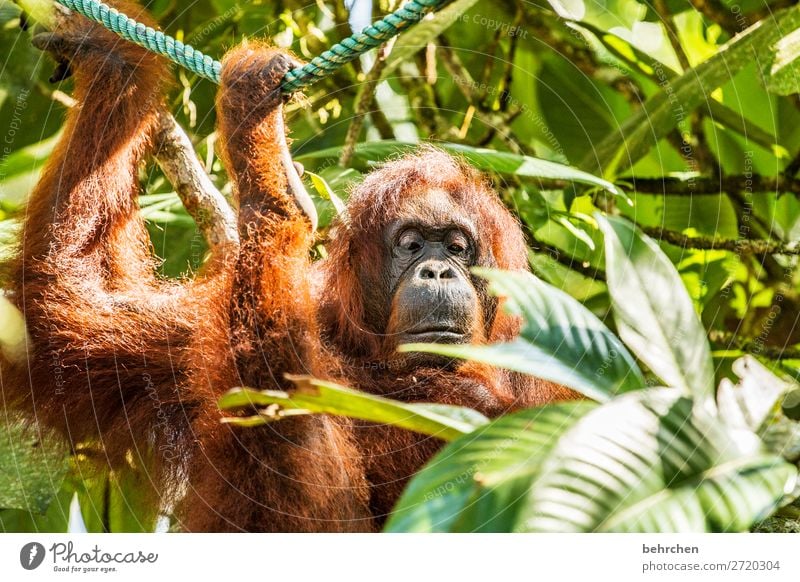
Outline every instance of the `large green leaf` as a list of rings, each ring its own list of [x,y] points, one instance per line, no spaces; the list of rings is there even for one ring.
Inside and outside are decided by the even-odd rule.
[[[597,215],[597,221],[605,235],[606,273],[615,319],[620,337],[649,368],[669,385],[679,388],[686,394],[692,394],[698,402],[710,403],[714,390],[714,372],[706,334],[677,271],[655,241],[640,233],[631,222],[624,219]]]
[[[459,154],[465,158],[474,166],[481,170],[494,172],[522,177],[561,180],[595,186],[617,195],[623,195],[621,191],[613,184],[596,176],[569,166],[555,162],[527,156],[498,151],[492,149],[475,147],[459,144],[442,144],[443,148],[453,153]]]
[[[622,344],[597,317],[577,301],[562,291],[545,283],[529,273],[476,269],[476,272],[490,281],[490,292],[505,298],[504,308],[512,313],[522,316],[524,322],[519,338],[511,342],[485,346],[441,344],[406,344],[399,349],[404,352],[420,351],[479,361],[533,375],[568,386],[596,400],[607,400],[611,395],[644,387],[645,381],[633,358]]]
[[[663,77],[662,82],[669,82],[679,76],[671,67],[679,68],[677,62],[671,66],[664,62],[654,61],[655,55],[640,50],[613,34],[604,31],[583,21],[578,29],[582,28],[594,35],[609,53],[634,70],[643,69],[649,72],[656,66],[659,75]],[[777,157],[789,157],[788,151],[784,147],[776,143],[775,135],[766,131],[747,117],[716,100],[716,96],[710,95],[700,106],[707,108],[709,116],[715,122],[735,131],[750,141],[760,145],[767,150],[774,152]],[[710,44],[706,35],[701,13],[688,11],[681,14],[685,24],[680,28],[685,44],[688,35],[697,52],[688,51],[690,58],[695,55],[699,56],[710,50],[716,52],[714,45]],[[740,104],[742,96],[739,91],[733,92]],[[619,66],[613,59],[609,62],[614,66]],[[717,132],[713,132],[708,136],[713,138]],[[604,58],[603,52],[598,57]]]
[[[764,453],[759,439],[751,432],[728,427],[674,389],[664,388],[627,394],[587,414],[564,434],[544,464],[523,506],[519,531],[538,532],[672,532],[743,531],[775,509],[796,484],[797,468],[776,456]]]
[[[461,155],[479,170],[527,178],[551,179],[585,184],[603,189],[614,194],[622,193],[611,183],[586,172],[562,164],[528,156],[502,152],[490,149],[450,143],[436,143],[437,147],[454,154]],[[356,146],[352,163],[356,168],[367,169],[376,163],[397,154],[413,150],[418,144],[396,141],[387,140],[359,144]],[[333,147],[296,156],[297,160],[304,164],[313,161],[337,161],[342,147]]]
[[[596,405],[588,401],[581,401],[525,410],[499,419],[449,444],[411,481],[392,513],[385,529],[390,532],[445,532],[510,531],[516,527],[519,513],[527,492],[541,465],[562,433]]]
[[[61,488],[49,504],[45,513],[19,509],[0,509],[0,533],[21,533],[25,532],[36,533],[65,533],[68,529],[69,511],[70,501],[75,493],[68,478],[61,483]]]
[[[579,161],[607,136],[617,131],[619,126],[632,114],[630,104],[606,82],[583,72],[561,54],[553,52],[544,54],[539,60],[541,67],[530,80],[536,92],[537,102],[534,106],[542,119],[532,124],[527,116],[524,121],[532,125],[542,125],[547,128],[551,145],[569,161]]]
[[[246,388],[236,388],[228,392],[220,399],[219,406],[224,409],[236,409],[258,407],[267,407],[258,411],[257,415],[246,417],[227,417],[225,422],[247,426],[254,426],[298,414],[323,413],[350,417],[380,423],[385,423],[450,441],[474,430],[489,421],[484,416],[473,410],[461,407],[432,404],[409,404],[380,397],[329,382],[303,376],[291,376],[291,380],[298,386],[291,393],[273,390],[258,391]]]
[[[16,150],[5,158],[0,158],[0,175],[3,179],[2,190],[0,190],[0,201],[17,205],[22,203],[38,181],[44,164],[52,152],[61,134],[59,133],[54,136]]]

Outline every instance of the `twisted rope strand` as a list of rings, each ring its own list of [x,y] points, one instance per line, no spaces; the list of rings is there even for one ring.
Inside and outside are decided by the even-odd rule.
[[[287,72],[282,82],[282,91],[289,93],[308,86],[320,79],[327,76],[365,52],[377,46],[418,22],[428,13],[444,4],[449,0],[410,0],[404,6],[356,34],[350,36],[313,59],[306,65]],[[221,63],[198,50],[144,24],[138,22],[99,0],[55,0],[60,4],[102,25],[122,37],[166,58],[215,83],[220,84]]]

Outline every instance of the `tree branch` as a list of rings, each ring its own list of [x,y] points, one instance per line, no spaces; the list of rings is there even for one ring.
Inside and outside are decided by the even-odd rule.
[[[717,195],[732,191],[790,193],[800,197],[800,179],[784,175],[772,176],[762,176],[758,174],[749,175],[735,175],[716,178],[712,177],[698,177],[685,179],[669,177],[659,178],[621,178],[619,182],[630,182],[637,193],[671,195]]]
[[[238,248],[239,241],[236,218],[233,210],[224,197],[212,183],[195,152],[190,140],[171,114],[164,112],[159,119],[159,125],[155,137],[154,155],[165,175],[175,189],[187,211],[194,220],[212,250],[217,253],[224,254]]]
[[[800,255],[800,241],[793,243],[785,244],[773,241],[754,239],[724,239],[702,236],[689,236],[679,232],[664,229],[660,227],[652,227],[640,226],[643,232],[649,236],[670,244],[684,248],[704,250],[725,250],[743,254],[764,255],[771,254]]]

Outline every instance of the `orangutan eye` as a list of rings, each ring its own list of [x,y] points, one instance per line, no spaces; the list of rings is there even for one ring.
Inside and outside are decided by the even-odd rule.
[[[415,253],[421,250],[424,245],[424,240],[421,234],[415,230],[406,230],[401,236],[397,244],[403,249],[409,252]]]
[[[452,232],[447,238],[447,249],[453,256],[462,256],[466,255],[469,249],[469,241],[463,233],[457,232]]]

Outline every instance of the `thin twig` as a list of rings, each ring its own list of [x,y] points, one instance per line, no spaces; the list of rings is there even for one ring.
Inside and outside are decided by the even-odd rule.
[[[519,35],[511,34],[509,40],[509,46],[504,67],[503,76],[502,87],[499,95],[498,104],[501,111],[506,113],[513,101],[511,97],[511,87],[513,82],[514,64],[516,57]],[[518,4],[515,14],[511,30],[518,30],[524,16],[522,8]]]
[[[719,344],[726,349],[735,349],[774,360],[789,359],[800,359],[800,349],[794,348],[768,346],[764,345],[763,341],[757,340],[744,339],[733,333],[721,330],[710,330],[708,334],[709,338],[712,343]]]
[[[691,65],[685,52],[681,45],[677,29],[672,15],[669,11],[665,0],[654,0],[654,7],[661,20],[666,30],[666,34],[680,64],[684,71],[691,69]]]
[[[374,108],[370,112],[370,117],[372,124],[378,132],[382,140],[392,140],[396,139],[393,127],[382,109]]]
[[[782,238],[775,231],[774,226],[770,225],[760,216],[751,211],[752,202],[747,200],[745,196],[739,191],[730,191],[729,198],[739,219],[739,235],[744,238],[753,239],[763,238],[774,239],[784,242]],[[774,256],[766,255],[758,258],[759,263],[763,268],[771,281],[779,282],[785,279],[785,268],[781,266]],[[750,220],[746,222],[745,216],[749,216]]]

